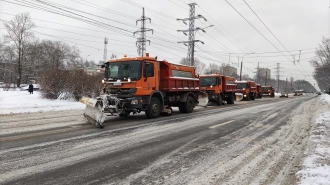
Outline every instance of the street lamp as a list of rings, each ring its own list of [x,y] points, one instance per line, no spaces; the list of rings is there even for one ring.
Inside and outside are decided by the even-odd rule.
[[[240,76],[240,80],[242,80],[242,77],[241,79],[242,75],[242,67],[244,56],[251,55],[249,54],[254,54],[255,52],[251,53],[250,53],[243,55],[241,63]]]

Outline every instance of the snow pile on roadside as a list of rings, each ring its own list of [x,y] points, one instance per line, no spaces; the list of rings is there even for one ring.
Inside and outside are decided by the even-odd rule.
[[[330,105],[330,95],[326,94],[322,94],[324,95],[321,95],[320,101],[325,101],[329,103]]]
[[[55,100],[43,99],[39,91],[34,91],[34,94],[30,94],[26,91],[0,91],[0,114],[23,113],[33,112],[54,111],[60,110],[81,109],[85,109],[85,105],[79,102],[70,101],[66,100]]]
[[[318,184],[316,185],[330,184],[330,113],[329,109],[330,99],[330,95],[322,95],[320,99],[320,106],[323,110],[322,114],[317,115],[315,123],[312,126],[311,135],[309,139],[310,144],[311,148],[305,153],[307,156],[303,163],[303,169],[297,172],[298,177],[300,178],[300,182],[297,184],[305,185]]]

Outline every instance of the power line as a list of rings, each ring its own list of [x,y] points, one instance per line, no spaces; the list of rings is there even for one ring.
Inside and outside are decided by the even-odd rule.
[[[268,39],[254,26],[244,17],[241,13],[226,0],[225,1],[241,16],[246,22],[248,22],[250,26],[254,28],[262,37],[266,40],[275,48],[280,52],[280,50]],[[283,55],[284,56],[290,60],[290,59],[281,52]]]
[[[291,54],[288,50],[282,43],[274,34],[268,27],[261,19],[249,5],[245,0],[243,0],[244,2],[256,16],[268,30],[276,39],[283,47],[284,49],[285,47],[285,50]]]

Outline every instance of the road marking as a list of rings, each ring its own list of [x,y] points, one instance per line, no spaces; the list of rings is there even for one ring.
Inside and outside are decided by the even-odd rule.
[[[235,121],[236,120],[233,120],[229,121],[216,125],[209,127],[211,129],[224,125]]]

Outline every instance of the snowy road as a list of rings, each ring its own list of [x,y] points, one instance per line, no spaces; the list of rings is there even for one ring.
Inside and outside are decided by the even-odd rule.
[[[0,172],[0,184],[199,184],[295,184],[297,180],[295,174],[300,168],[303,152],[306,146],[306,141],[313,117],[311,113],[318,108],[316,95],[307,95],[302,97],[278,98],[264,98],[260,100],[245,102],[238,102],[234,105],[196,109],[195,114],[183,114],[175,113],[170,117],[163,117],[151,120],[145,119],[144,114],[123,118],[116,117],[107,119],[104,130],[97,129],[84,122],[81,117],[82,111],[78,110],[23,114],[0,116],[1,165]]]

